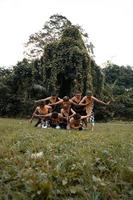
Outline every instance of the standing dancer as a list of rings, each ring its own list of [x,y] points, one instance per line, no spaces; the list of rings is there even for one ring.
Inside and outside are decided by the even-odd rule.
[[[85,106],[87,115],[90,116],[90,120],[92,128],[92,132],[93,131],[94,123],[94,112],[93,114],[94,102],[95,102],[99,103],[103,105],[109,105],[110,103],[110,102],[109,100],[106,104],[105,102],[100,100],[93,96],[91,91],[90,91],[85,95],[87,96],[84,96],[80,103],[79,104],[79,105],[84,106]]]

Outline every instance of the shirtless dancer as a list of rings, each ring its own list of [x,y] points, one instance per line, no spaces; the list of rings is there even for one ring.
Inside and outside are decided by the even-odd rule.
[[[44,118],[39,116],[40,115],[44,116],[45,115],[46,115],[51,112],[52,108],[51,106],[47,105],[46,105],[45,101],[40,101],[39,104],[40,105],[36,107],[35,111],[34,111],[30,120],[31,124],[32,123],[33,118],[38,118],[38,121],[35,125],[36,128],[40,123],[41,125],[41,121],[42,122]]]
[[[52,113],[51,113],[44,115],[40,115],[39,113],[38,117],[45,119],[47,119],[50,127],[54,128],[58,128],[57,129],[61,127],[60,125],[62,122],[62,117],[60,113],[54,112]]]
[[[83,129],[82,125],[82,121],[83,119],[87,119],[88,117],[88,115],[84,116],[81,116],[81,115],[77,113],[77,114],[74,115],[70,120],[68,129],[81,130]]]
[[[41,101],[45,101],[48,102],[48,106],[49,104],[52,108],[52,112],[58,112],[59,110],[58,106],[55,104],[61,100],[55,93],[52,93],[52,95],[44,99],[34,101],[37,103]]]
[[[65,96],[64,98],[57,102],[49,105],[52,105],[50,106],[56,105],[60,105],[61,107],[61,108],[60,112],[63,120],[62,121],[62,128],[67,128],[67,124],[69,123],[69,119],[75,114],[77,113],[71,108],[71,106],[72,104],[68,96]]]
[[[80,92],[76,92],[74,96],[70,99],[70,101],[72,105],[72,109],[77,113],[81,115],[86,115],[86,112],[85,105],[80,105],[80,103],[82,99],[82,93]]]
[[[85,106],[87,115],[91,116],[89,118],[91,123],[92,120],[91,126],[92,124],[92,129],[93,131],[94,123],[94,116],[93,112],[94,102],[101,103],[99,104],[105,105],[109,105],[110,103],[110,102],[109,100],[106,104],[105,102],[100,100],[93,96],[91,91],[87,93],[86,96],[84,96],[80,103],[79,104],[79,105],[84,106]]]

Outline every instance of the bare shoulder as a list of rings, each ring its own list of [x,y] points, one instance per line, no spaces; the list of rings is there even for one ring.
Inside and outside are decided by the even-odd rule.
[[[98,101],[98,99],[96,97],[92,96],[91,98],[94,100]]]
[[[87,100],[87,96],[84,96],[82,99],[83,101]]]
[[[48,109],[52,107],[49,105],[45,105],[47,109],[48,107]]]
[[[71,119],[70,117],[70,119],[71,124],[74,120],[73,116]]]
[[[75,96],[74,96],[69,100],[74,100],[75,98]]]
[[[62,114],[60,113],[58,114],[59,118],[62,118]]]

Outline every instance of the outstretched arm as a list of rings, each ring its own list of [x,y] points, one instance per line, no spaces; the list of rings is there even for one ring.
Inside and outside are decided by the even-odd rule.
[[[35,117],[46,118],[51,116],[51,113],[45,115],[35,114],[34,115]]]
[[[32,123],[33,117],[34,119],[36,112],[37,114],[38,108],[36,108],[32,115],[31,120],[30,118],[29,122]]]
[[[50,99],[52,97],[48,97],[44,99],[35,100],[35,103],[39,103],[43,101],[45,102],[46,101]]]
[[[86,119],[90,117],[92,115],[89,114],[85,116],[81,116],[81,119]]]
[[[60,99],[60,100],[54,103],[48,104],[51,106],[55,105],[62,104],[63,100],[64,99]]]
[[[93,100],[103,105],[109,105],[111,101],[108,101],[107,103],[98,99],[94,97],[92,97]]]

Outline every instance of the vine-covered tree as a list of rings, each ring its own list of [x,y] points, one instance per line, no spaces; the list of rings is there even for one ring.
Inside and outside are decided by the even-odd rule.
[[[91,47],[88,43],[88,36],[85,32],[79,25],[77,26],[73,26],[71,22],[65,17],[57,14],[50,17],[50,20],[46,22],[42,30],[30,36],[27,46],[28,48],[30,47],[29,57],[34,60],[36,60],[32,62],[33,68],[33,76],[34,88],[38,88],[42,89],[45,95],[49,95],[50,91],[57,89],[61,96],[67,94],[72,94],[72,91],[77,89],[83,91],[84,94],[87,89],[92,89],[94,83],[94,93],[100,94],[102,83],[102,76],[100,68],[95,64],[94,60],[92,61],[90,50]],[[97,80],[101,80],[101,84],[97,84]],[[77,28],[74,34],[74,27]],[[93,78],[93,83],[91,82]]]
[[[46,90],[50,92],[56,89],[58,89],[59,95],[63,96],[64,95],[70,95],[76,90],[80,90],[84,92],[89,89],[92,89],[92,87],[91,66],[89,65],[90,61],[91,58],[89,56],[83,41],[80,33],[77,27],[75,26],[70,26],[64,30],[61,39],[55,42],[48,44],[45,48],[45,52],[43,56],[44,66],[44,75],[45,73],[44,83],[46,87]]]

